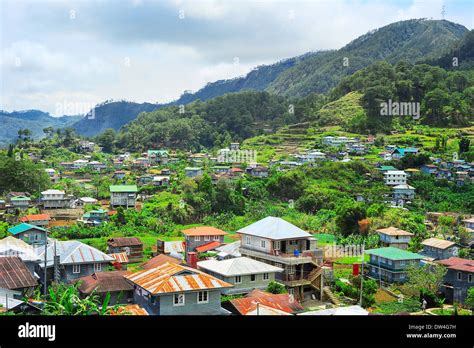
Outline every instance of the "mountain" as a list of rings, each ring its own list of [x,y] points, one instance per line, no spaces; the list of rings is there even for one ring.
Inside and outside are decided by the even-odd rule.
[[[81,118],[83,116],[71,116],[53,117],[48,113],[37,110],[28,110],[24,111],[16,111],[12,112],[0,111],[0,123],[3,125],[0,128],[0,146],[4,147],[10,143],[14,142],[18,136],[17,134],[19,129],[28,129],[32,132],[32,136],[34,139],[38,139],[44,136],[43,129],[48,127],[61,128],[70,126]]]
[[[339,50],[325,51],[309,53],[302,56],[285,60],[272,65],[257,67],[244,77],[210,83],[195,93],[185,93],[177,101],[173,102],[174,105],[185,104],[198,99],[203,101],[226,93],[244,90],[265,90],[271,93],[294,97],[301,97],[313,93],[324,93],[335,87],[342,78],[379,60],[386,60],[391,63],[395,63],[401,60],[407,60],[413,63],[432,58],[438,58],[445,50],[463,37],[469,30],[463,26],[444,20],[435,20],[415,19],[394,23],[372,31],[354,40]],[[343,65],[345,57],[347,64]]]
[[[120,129],[124,125],[136,118],[141,112],[150,112],[160,107],[158,104],[144,103],[137,103],[125,101],[107,101],[96,106],[85,116],[72,126],[78,134],[86,136],[93,136],[99,134],[108,128],[112,128],[116,130]]]
[[[458,69],[463,70],[470,69],[474,68],[474,29],[465,34],[462,40],[456,42],[440,57],[437,59],[426,60],[428,64],[441,66],[446,69]],[[453,63],[457,63],[457,66],[453,64]]]

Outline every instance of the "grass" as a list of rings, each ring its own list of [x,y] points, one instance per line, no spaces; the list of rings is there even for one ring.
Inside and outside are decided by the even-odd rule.
[[[350,257],[345,257],[334,261],[334,263],[349,265],[352,264],[360,264],[361,262],[361,257],[359,256],[354,256]],[[364,255],[364,262],[367,263],[369,262],[370,258],[370,256],[368,255]]]
[[[326,233],[321,233],[317,234],[313,234],[313,236],[317,241],[318,246],[323,246],[328,244],[332,244],[336,242],[336,236],[332,234]]]
[[[421,303],[416,299],[407,298],[402,302],[395,301],[391,302],[383,302],[377,305],[377,306],[373,311],[374,313],[378,313],[387,315],[391,315],[403,313],[410,313],[417,312],[421,310]]]
[[[439,309],[435,309],[431,310],[431,313],[433,313],[437,315],[450,316],[454,315],[454,309],[452,308],[437,308]],[[463,316],[468,315],[472,315],[472,313],[470,310],[464,309],[458,309],[458,315],[462,315]]]

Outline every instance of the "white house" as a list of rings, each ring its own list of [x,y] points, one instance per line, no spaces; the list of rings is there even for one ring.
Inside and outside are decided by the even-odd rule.
[[[384,173],[384,180],[386,185],[395,186],[402,185],[406,185],[407,183],[407,173],[403,171],[395,170],[389,170]]]
[[[45,209],[50,208],[68,208],[71,206],[72,198],[74,197],[66,195],[65,191],[53,189],[51,189],[41,192],[41,201]]]

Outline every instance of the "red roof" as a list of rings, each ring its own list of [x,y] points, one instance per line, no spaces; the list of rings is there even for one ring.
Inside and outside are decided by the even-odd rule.
[[[474,273],[474,261],[472,260],[455,257],[450,257],[452,258],[436,261],[440,264],[447,266],[448,269],[451,269],[460,271],[464,271]]]
[[[227,235],[227,233],[217,228],[210,226],[198,226],[200,227],[195,227],[184,230],[182,230],[182,233],[187,236],[204,236],[208,235],[212,236],[219,235]]]
[[[35,221],[41,221],[45,220],[48,221],[50,220],[50,216],[47,214],[34,214],[32,215],[27,215],[18,219],[22,222]]]
[[[166,263],[174,263],[179,264],[182,262],[176,258],[163,254],[161,254],[154,257],[142,265],[142,268],[148,270],[146,269],[150,269],[158,267]]]
[[[245,315],[249,312],[255,310],[257,303],[272,308],[289,313],[298,312],[304,310],[297,300],[293,298],[288,294],[274,294],[266,292],[261,290],[255,289],[244,297],[232,300],[230,302],[241,315]]]
[[[195,248],[197,252],[204,252],[215,249],[221,245],[221,243],[217,241],[213,241],[208,243],[207,243],[203,245],[199,246]]]

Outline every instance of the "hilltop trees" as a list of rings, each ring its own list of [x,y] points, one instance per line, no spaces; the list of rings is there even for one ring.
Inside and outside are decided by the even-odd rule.
[[[34,163],[28,159],[23,159],[17,160],[13,157],[1,155],[0,158],[0,192],[18,191],[35,192],[47,188],[50,184],[49,178],[41,166]]]

